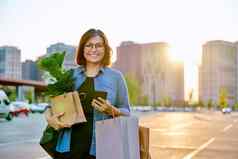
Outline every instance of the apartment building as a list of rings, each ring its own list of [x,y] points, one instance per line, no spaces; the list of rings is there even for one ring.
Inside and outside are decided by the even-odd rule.
[[[160,42],[140,44],[131,41],[122,42],[117,49],[117,60],[113,66],[121,71],[124,75],[128,75],[132,76],[139,81],[142,93],[141,95],[148,97],[149,103],[150,105],[157,103],[158,101],[162,102],[166,98],[171,98],[172,102],[179,105],[184,102],[184,67],[182,63],[171,62],[169,56],[169,44],[164,42]],[[140,98],[140,96],[137,97]]]

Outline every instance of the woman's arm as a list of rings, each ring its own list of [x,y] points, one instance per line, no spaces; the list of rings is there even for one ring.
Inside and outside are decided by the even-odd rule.
[[[117,85],[116,104],[117,107],[120,111],[122,113],[125,115],[129,116],[130,114],[130,106],[129,101],[128,90],[126,82],[124,76],[120,73],[119,73]]]

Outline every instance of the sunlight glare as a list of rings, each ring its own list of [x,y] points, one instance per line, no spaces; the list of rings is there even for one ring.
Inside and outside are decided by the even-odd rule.
[[[174,62],[178,61],[181,62],[185,62],[185,58],[186,59],[184,51],[181,47],[172,45],[169,50],[169,54],[170,60]]]
[[[193,47],[190,45],[183,45],[179,44],[181,45],[171,45],[169,52],[169,56],[171,61],[174,62],[183,62],[184,64],[184,73],[185,81],[184,85],[185,89],[185,98],[187,101],[190,90],[193,90],[193,96],[192,100],[195,101],[197,101],[198,92],[198,72],[197,68],[200,58],[199,59],[200,53],[199,55],[200,50],[195,47]]]

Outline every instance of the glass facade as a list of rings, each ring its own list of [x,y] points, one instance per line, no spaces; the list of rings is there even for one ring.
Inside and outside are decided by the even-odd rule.
[[[3,46],[1,47],[0,48],[0,73],[1,77],[15,79],[21,79],[22,72],[21,65],[21,52],[18,48],[11,46]]]

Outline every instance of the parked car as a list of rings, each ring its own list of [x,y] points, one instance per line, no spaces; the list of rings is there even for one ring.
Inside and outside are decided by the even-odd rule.
[[[11,111],[10,112],[10,108],[9,106],[10,102],[6,94],[3,90],[0,90],[0,118],[3,118],[9,121],[12,120],[13,117]]]
[[[34,104],[30,104],[30,108],[32,113],[39,112],[37,113],[42,113],[46,110],[49,105],[48,103],[38,103],[40,104],[32,103]]]
[[[10,109],[11,113],[13,116],[17,116],[22,113],[23,115],[24,113],[27,117],[30,111],[30,105],[27,103],[23,101],[14,101],[16,102],[11,102],[10,105]]]
[[[227,114],[228,112],[228,114],[232,112],[232,109],[229,107],[225,108],[223,108],[222,111],[223,114]]]

